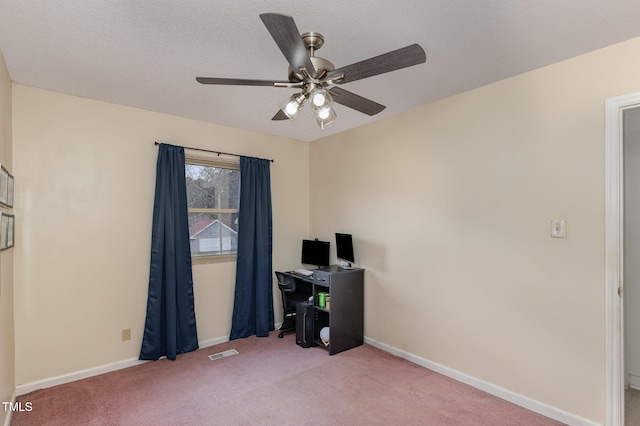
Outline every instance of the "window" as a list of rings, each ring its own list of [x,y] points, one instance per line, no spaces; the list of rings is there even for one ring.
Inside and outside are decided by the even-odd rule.
[[[186,155],[185,170],[191,255],[194,263],[205,263],[235,260],[237,251],[238,214],[240,180],[239,161]]]

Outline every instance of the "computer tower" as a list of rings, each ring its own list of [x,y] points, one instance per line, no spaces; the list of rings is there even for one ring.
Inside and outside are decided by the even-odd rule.
[[[313,346],[314,337],[313,328],[313,303],[308,301],[296,303],[296,344],[302,347],[307,348]]]

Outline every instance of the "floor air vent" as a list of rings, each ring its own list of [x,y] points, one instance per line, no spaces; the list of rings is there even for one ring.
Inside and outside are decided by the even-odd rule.
[[[230,350],[225,351],[210,355],[209,354],[209,358],[212,360],[216,360],[233,355],[240,353],[238,351],[234,349],[230,349]]]

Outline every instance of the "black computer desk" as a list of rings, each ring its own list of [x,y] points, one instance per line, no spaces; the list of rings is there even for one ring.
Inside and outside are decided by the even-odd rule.
[[[313,276],[307,276],[297,273],[294,271],[288,271],[283,273],[293,278],[296,286],[295,292],[287,296],[287,297],[291,298],[296,301],[308,301],[312,297],[313,293]]]
[[[313,276],[308,277],[291,271],[285,273],[293,278],[296,284],[296,301],[307,301],[311,298],[313,341],[316,345],[327,349],[331,355],[344,351],[363,344],[364,312],[364,270],[359,268],[349,269],[343,269],[336,265],[332,265],[313,270]],[[321,291],[330,295],[330,306],[326,307],[319,306],[318,295]],[[320,338],[320,330],[325,327],[330,327],[330,344],[326,346]]]

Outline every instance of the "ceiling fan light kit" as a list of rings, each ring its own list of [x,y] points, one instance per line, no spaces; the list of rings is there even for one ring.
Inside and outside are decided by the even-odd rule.
[[[316,120],[321,129],[324,129],[324,127],[332,122],[338,117],[333,108],[328,107],[316,113]]]
[[[325,90],[320,88],[316,88],[311,91],[309,95],[311,102],[311,107],[315,113],[323,109],[331,107],[333,101],[331,95]]]
[[[315,56],[315,52],[323,46],[325,37],[315,32],[300,34],[292,17],[273,13],[266,13],[259,16],[290,65],[289,70],[288,81],[278,81],[224,78],[195,77],[200,84],[269,86],[301,89],[301,92],[294,94],[280,106],[280,110],[273,116],[272,121],[294,119],[308,100],[317,122],[322,129],[338,117],[332,106],[335,102],[363,113],[372,116],[384,110],[385,106],[335,86],[426,62],[426,54],[420,46],[415,44],[337,69],[329,60]]]
[[[333,99],[329,92],[321,88],[314,88],[309,95],[311,108],[316,117],[316,120],[321,129],[324,129],[324,126],[334,121],[337,115],[332,107],[333,103]]]
[[[289,119],[293,119],[297,117],[298,113],[303,106],[306,101],[305,95],[301,93],[299,94],[295,94],[290,97],[281,107],[281,109],[284,113]]]

